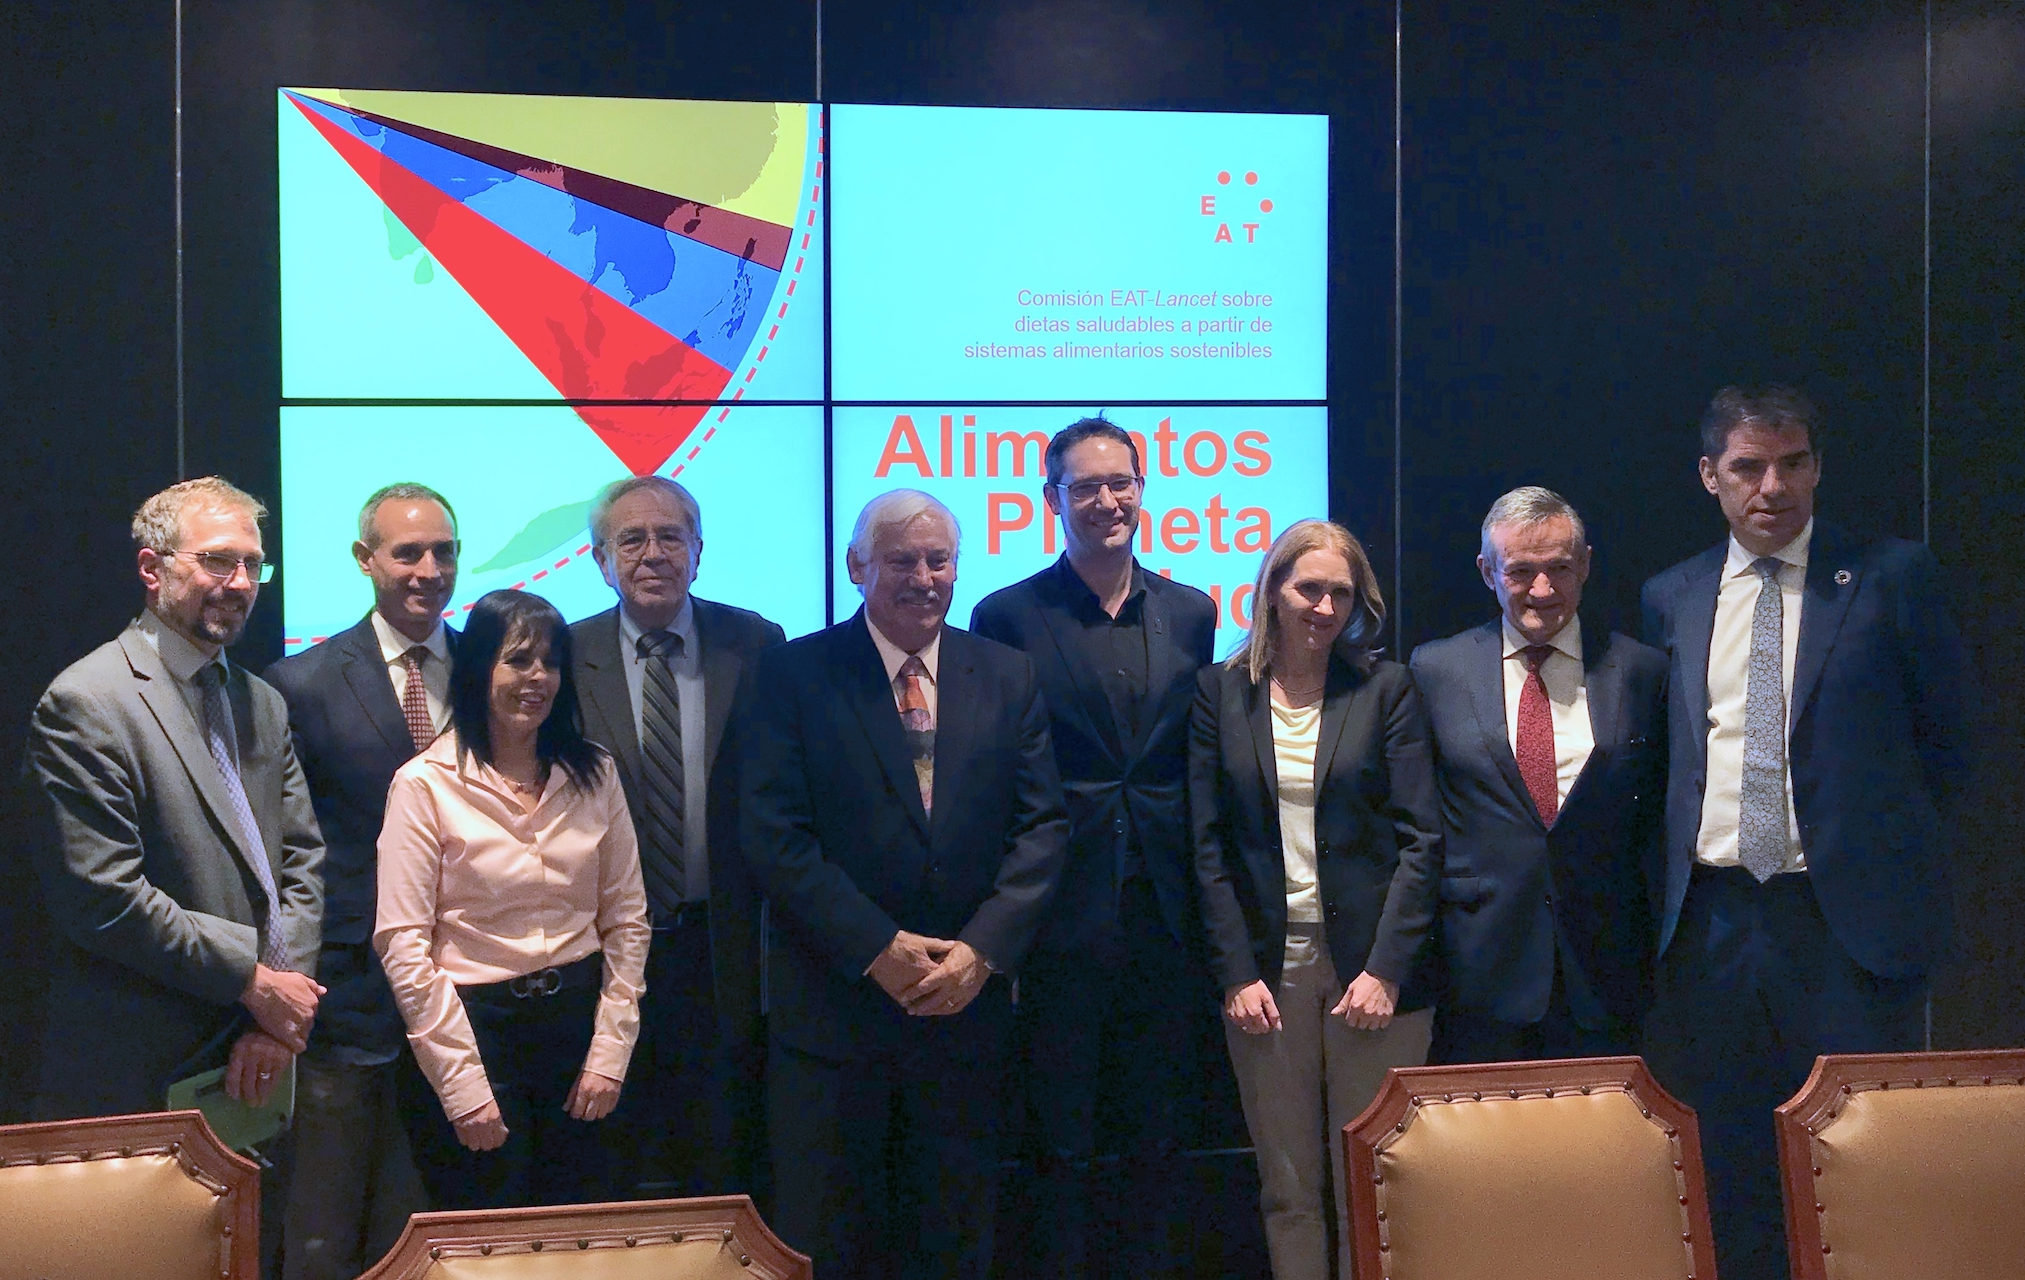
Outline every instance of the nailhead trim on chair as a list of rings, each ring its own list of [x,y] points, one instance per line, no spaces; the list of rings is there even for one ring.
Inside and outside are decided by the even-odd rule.
[[[1687,1208],[1689,1199],[1684,1157],[1678,1129],[1669,1125],[1660,1125],[1670,1144],[1682,1228],[1681,1239],[1686,1259],[1685,1280],[1693,1280],[1692,1226]],[[1572,1089],[1545,1087],[1503,1090],[1492,1094],[1493,1098],[1548,1100],[1565,1093],[1577,1092],[1590,1096],[1597,1091],[1630,1095],[1646,1120],[1653,1120],[1652,1112],[1627,1086],[1613,1083],[1601,1083]],[[1403,1135],[1423,1107],[1481,1102],[1485,1098],[1483,1092],[1473,1091],[1467,1094],[1416,1097],[1409,1103],[1406,1115],[1376,1147],[1376,1154],[1381,1155]],[[1378,1205],[1377,1217],[1380,1233],[1380,1253],[1385,1265],[1385,1280],[1392,1280],[1389,1214],[1386,1205],[1386,1192],[1382,1173],[1373,1177]]]

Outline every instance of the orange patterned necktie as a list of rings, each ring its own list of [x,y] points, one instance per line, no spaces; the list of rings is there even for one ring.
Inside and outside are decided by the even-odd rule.
[[[897,705],[912,759],[924,812],[932,812],[935,729],[935,720],[927,699],[924,684],[928,677],[925,666],[918,655],[910,655],[902,665],[894,681]]]

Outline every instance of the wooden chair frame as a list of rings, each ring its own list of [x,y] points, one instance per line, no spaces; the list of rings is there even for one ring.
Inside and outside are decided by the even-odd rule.
[[[173,1155],[186,1175],[227,1201],[223,1280],[259,1280],[260,1248],[260,1172],[258,1164],[224,1147],[197,1109],[65,1120],[0,1126],[0,1166],[41,1165],[155,1155]]]
[[[1356,1271],[1361,1280],[1380,1280],[1389,1276],[1387,1228],[1383,1216],[1383,1186],[1377,1163],[1378,1153],[1408,1126],[1421,1107],[1479,1101],[1487,1095],[1552,1097],[1560,1093],[1617,1090],[1628,1094],[1672,1142],[1681,1205],[1683,1242],[1689,1250],[1691,1276],[1711,1280],[1716,1275],[1714,1249],[1695,1113],[1663,1090],[1639,1056],[1389,1069],[1384,1086],[1369,1107],[1342,1132]]]
[[[811,1280],[811,1259],[788,1248],[765,1224],[747,1195],[494,1210],[415,1213],[388,1255],[363,1275],[360,1280],[415,1280],[440,1258],[551,1250],[590,1251],[714,1237],[739,1250],[739,1262],[758,1280]]]
[[[1784,1197],[1787,1234],[1794,1280],[1828,1280],[1828,1257],[1834,1242],[1825,1239],[1821,1218],[1824,1208],[1815,1195],[1814,1137],[1837,1118],[1850,1097],[1857,1092],[1903,1088],[1941,1088],[1972,1085],[2025,1085],[2025,1049],[1893,1054],[1821,1055],[1801,1091],[1775,1111]]]

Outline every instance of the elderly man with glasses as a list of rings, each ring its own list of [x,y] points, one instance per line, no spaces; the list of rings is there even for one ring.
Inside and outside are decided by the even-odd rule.
[[[319,949],[323,844],[290,739],[284,701],[274,689],[227,658],[273,568],[262,556],[261,503],[221,479],[184,481],[146,500],[131,524],[147,607],[121,634],[61,672],[39,701],[30,724],[25,770],[38,832],[24,844],[35,859],[59,943],[51,957],[34,1117],[48,1119],[161,1110],[171,1082],[224,1065],[229,1095],[258,1105],[267,1102],[305,1046],[324,990],[312,977]]]
[[[673,480],[652,474],[619,480],[602,490],[592,506],[593,557],[620,600],[616,606],[572,628],[576,680],[588,737],[613,752],[637,833],[653,929],[640,1036],[612,1133],[627,1180],[669,1196],[761,1191],[758,1163],[761,1141],[758,907],[738,855],[728,798],[734,788],[726,742],[734,698],[755,654],[786,639],[781,627],[756,613],[696,598],[690,592],[703,552],[700,511],[692,494]]]

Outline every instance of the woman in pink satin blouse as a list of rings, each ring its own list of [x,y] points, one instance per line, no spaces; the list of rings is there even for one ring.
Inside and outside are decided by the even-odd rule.
[[[488,593],[473,607],[457,648],[450,690],[452,729],[400,770],[391,786],[380,840],[375,943],[405,1021],[410,1043],[454,1136],[417,1143],[416,1160],[438,1209],[588,1202],[611,1197],[597,1123],[614,1111],[635,1041],[650,932],[635,834],[612,759],[583,736],[572,675],[569,631],[558,611],[541,596],[506,590]]]

